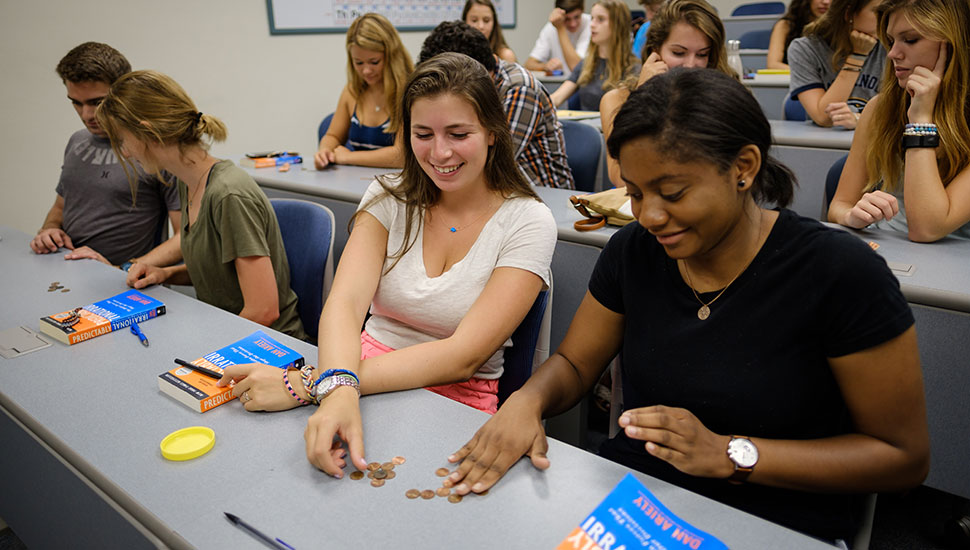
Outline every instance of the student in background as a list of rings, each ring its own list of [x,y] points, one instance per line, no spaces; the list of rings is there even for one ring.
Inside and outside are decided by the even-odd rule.
[[[714,8],[704,0],[669,0],[663,4],[652,20],[642,54],[646,60],[637,79],[627,78],[620,86],[604,94],[599,108],[604,139],[608,139],[612,130],[614,115],[636,87],[656,75],[677,67],[693,68],[708,67],[738,78],[728,65],[723,24]],[[607,157],[610,181],[617,187],[622,185],[619,175],[619,166],[615,158]]]
[[[349,164],[373,167],[396,168],[401,166],[401,147],[394,142],[399,131],[397,127],[400,92],[413,67],[410,55],[404,47],[394,26],[381,14],[367,13],[354,20],[347,32],[346,38],[348,83],[342,92],[328,130],[321,140],[314,161],[316,168],[321,169],[331,164]]]
[[[110,139],[115,155],[125,159],[125,172],[134,179],[134,161],[146,172],[158,175],[163,170],[177,177],[181,203],[181,227],[179,233],[141,258],[128,269],[127,283],[135,288],[164,283],[193,285],[200,300],[245,318],[298,338],[306,338],[297,310],[297,297],[290,287],[289,269],[276,216],[267,198],[249,175],[228,160],[219,160],[209,155],[207,139],[224,142],[227,130],[220,120],[199,111],[184,90],[168,76],[152,71],[137,71],[118,78],[97,108],[97,120]]]
[[[631,52],[630,39],[631,18],[629,9],[622,0],[600,0],[593,4],[591,11],[590,36],[590,46],[583,61],[577,64],[569,78],[556,90],[551,94],[552,102],[559,106],[575,93],[580,93],[580,110],[599,111],[600,100],[606,91],[615,87],[624,79],[639,73],[639,61]]]
[[[157,244],[156,238],[169,220],[177,233],[179,225],[179,202],[177,189],[151,175],[140,172],[132,184],[111,148],[110,141],[95,117],[96,109],[114,81],[131,70],[130,64],[122,54],[107,44],[88,41],[72,49],[58,63],[56,71],[66,88],[68,98],[86,127],[72,135],[65,149],[60,177],[56,189],[56,199],[37,234],[29,244],[36,254],[52,253],[61,248],[69,249],[66,259],[95,259],[111,265],[125,265],[129,261],[148,252]]]
[[[623,411],[618,422],[623,431],[599,448],[602,456],[766,519],[826,540],[847,539],[854,534],[864,493],[899,490],[919,485],[929,470],[929,439],[913,314],[886,262],[859,238],[786,210],[762,207],[789,203],[793,195],[792,173],[767,155],[772,143],[769,124],[755,98],[738,80],[708,69],[676,69],[652,79],[635,91],[619,112],[608,144],[610,156],[618,157],[636,221],[615,234],[600,255],[587,292],[560,347],[449,461],[460,464],[450,478],[459,494],[484,492],[525,453],[539,469],[551,466],[541,419],[567,410],[582,398],[617,353],[622,353]]]
[[[550,264],[557,237],[554,217],[515,168],[504,113],[489,74],[479,62],[461,54],[444,53],[419,64],[404,90],[405,165],[402,173],[377,179],[364,195],[320,320],[320,355],[317,369],[340,369],[354,373],[362,395],[423,387],[460,402],[490,412],[496,411],[498,379],[503,371],[503,349],[541,290],[549,284]],[[313,465],[339,478],[346,463],[344,450],[333,444],[335,436],[347,443],[354,467],[365,468],[359,395],[354,387],[338,387],[318,397],[319,407],[310,419],[305,433],[307,458]],[[247,410],[276,410],[297,406],[280,380],[279,369],[263,366],[240,366],[227,368],[225,379],[238,379],[233,394],[244,395]],[[302,400],[310,397],[298,376],[290,382]],[[315,387],[330,388],[324,378]]]
[[[493,53],[499,58],[510,63],[516,63],[516,58],[514,53],[505,41],[492,0],[467,0],[462,13],[462,20],[469,25],[478,30],[489,40]]]
[[[827,12],[804,29],[803,37],[795,39],[788,48],[788,63],[790,67],[790,96],[800,102],[813,122],[824,127],[839,126],[849,129],[855,129],[862,110],[870,99],[878,93],[880,76],[884,67],[886,53],[875,36],[876,30],[875,8],[880,0],[833,0]]]
[[[859,229],[875,222],[880,226],[906,232],[911,240],[921,242],[936,241],[948,235],[970,238],[970,113],[967,109],[967,90],[970,86],[970,60],[965,54],[970,48],[966,30],[970,25],[970,4],[945,0],[891,0],[881,4],[878,11],[880,40],[889,49],[880,94],[871,100],[864,110],[828,214],[830,221]]]
[[[646,36],[654,16],[662,4],[664,0],[640,0],[639,3],[644,8],[645,16],[644,20],[636,31],[632,46],[632,53],[640,58],[646,40]]]
[[[792,0],[784,16],[775,23],[772,29],[766,63],[766,69],[789,69],[787,62],[787,53],[788,47],[793,40],[802,36],[803,28],[814,21],[829,9],[830,0]]]
[[[574,68],[585,56],[590,40],[590,16],[584,13],[584,0],[556,0],[555,7],[549,17],[549,22],[544,25],[525,64],[526,68],[533,71],[544,71],[548,76],[560,71],[564,76],[569,76]]]

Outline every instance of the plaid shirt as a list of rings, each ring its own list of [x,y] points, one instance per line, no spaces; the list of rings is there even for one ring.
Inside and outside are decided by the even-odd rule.
[[[555,107],[545,89],[527,69],[517,64],[499,60],[494,77],[500,98],[506,110],[517,163],[520,170],[532,185],[572,189],[576,188],[567,162],[562,129],[557,117]]]

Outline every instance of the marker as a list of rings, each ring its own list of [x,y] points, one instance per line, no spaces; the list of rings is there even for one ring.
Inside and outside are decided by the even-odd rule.
[[[273,539],[250,525],[238,517],[227,512],[224,512],[225,516],[235,525],[248,531],[271,547],[280,550],[294,550],[296,549],[278,538]]]
[[[188,362],[178,358],[174,358],[175,363],[185,367],[189,368],[198,372],[202,374],[218,380],[222,378],[222,374],[211,370]]]
[[[132,323],[130,326],[130,332],[138,336],[143,346],[149,347],[149,342],[147,338],[144,334],[140,329],[137,323]]]

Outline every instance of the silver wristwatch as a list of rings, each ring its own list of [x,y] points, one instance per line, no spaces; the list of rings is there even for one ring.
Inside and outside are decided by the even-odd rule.
[[[731,436],[726,452],[729,459],[734,463],[735,469],[734,473],[727,480],[733,483],[741,483],[750,475],[759,458],[758,450],[754,443],[749,439],[745,437],[735,436]]]
[[[328,377],[323,380],[316,386],[314,394],[315,400],[320,401],[340,386],[349,386],[355,388],[359,397],[360,391],[358,381],[354,376],[342,373]]]

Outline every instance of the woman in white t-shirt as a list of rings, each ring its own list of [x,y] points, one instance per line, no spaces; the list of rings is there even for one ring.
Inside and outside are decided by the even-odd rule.
[[[298,401],[319,401],[319,408],[310,419],[305,435],[309,462],[334,476],[342,476],[345,452],[332,444],[335,435],[347,442],[355,467],[364,468],[359,395],[426,387],[442,395],[489,412],[495,412],[503,349],[542,289],[548,286],[557,230],[551,213],[517,170],[505,114],[490,77],[481,64],[462,54],[444,53],[420,64],[405,88],[402,105],[405,163],[402,173],[379,178],[367,190],[357,214],[319,323],[319,366],[301,382],[297,371],[281,384],[279,370],[255,366],[231,367],[225,373],[238,381],[234,390],[248,410],[276,410],[296,406]]]

